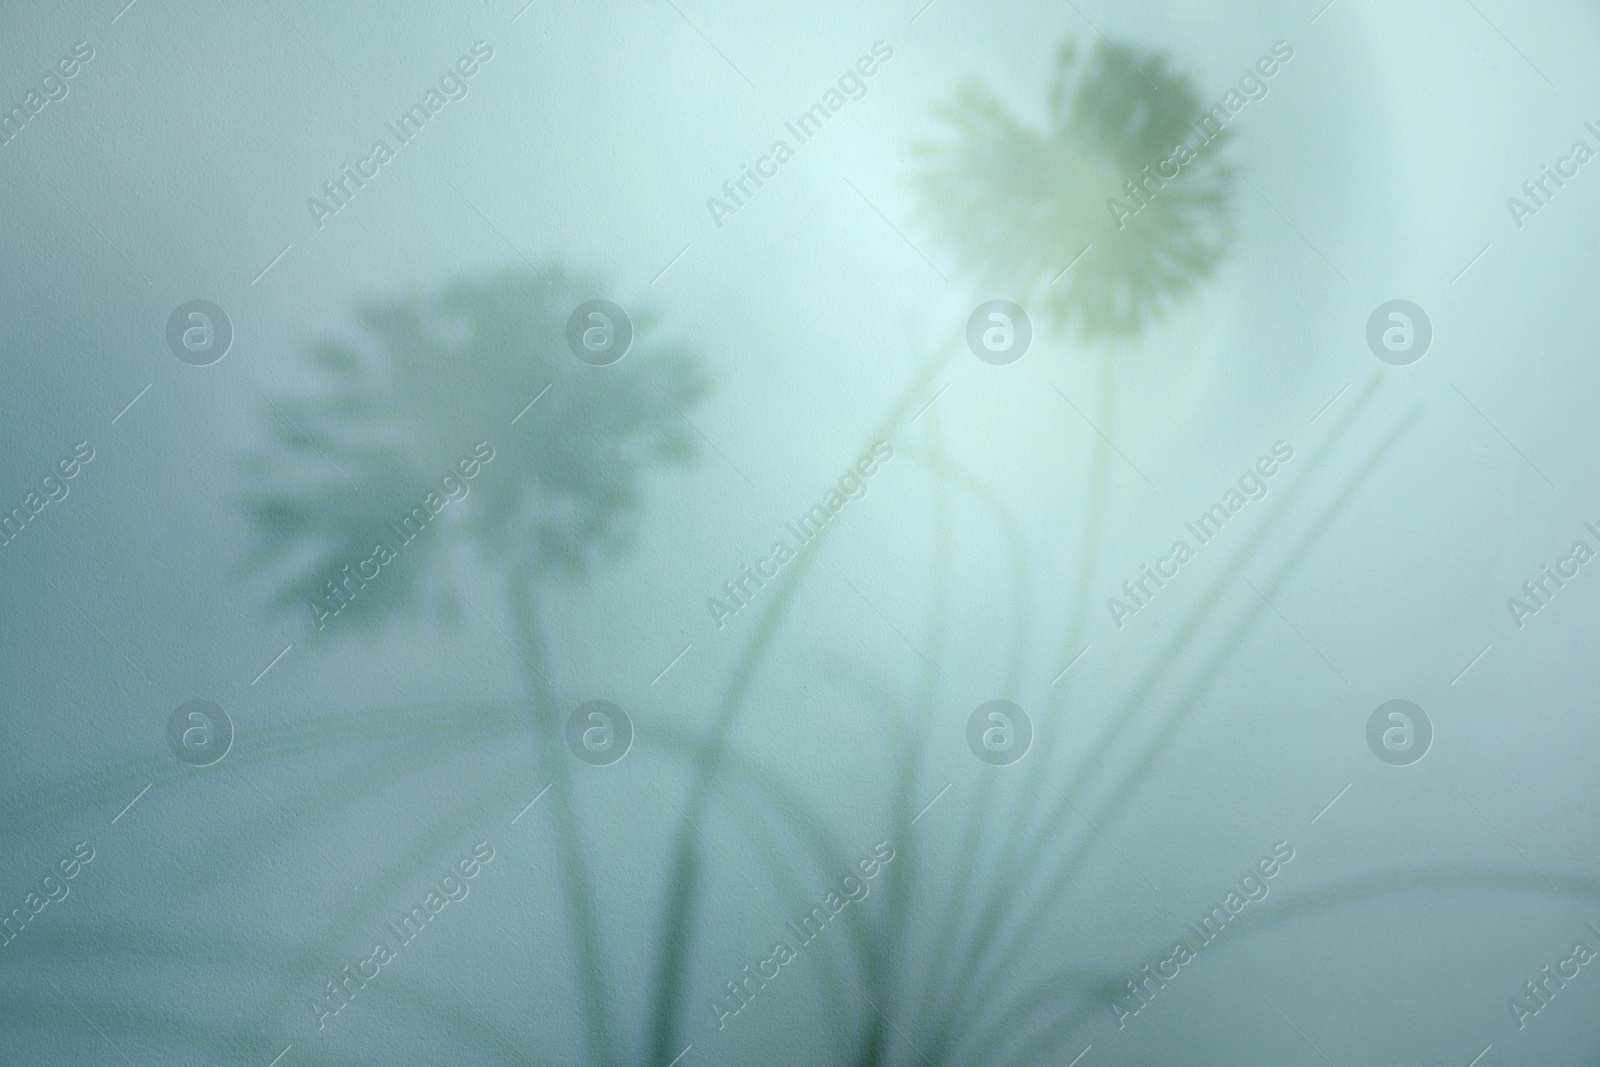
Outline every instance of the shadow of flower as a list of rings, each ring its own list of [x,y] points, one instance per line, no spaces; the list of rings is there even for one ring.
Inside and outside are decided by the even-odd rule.
[[[321,394],[268,400],[274,449],[251,457],[246,466],[254,485],[244,502],[260,541],[245,566],[278,577],[274,608],[339,607],[338,595],[350,595],[349,614],[370,627],[431,596],[447,613],[457,607],[450,587],[430,580],[453,542],[471,544],[485,565],[523,570],[531,577],[556,572],[579,575],[630,546],[645,474],[653,466],[684,463],[694,457],[695,435],[683,416],[707,391],[707,381],[684,349],[669,342],[646,342],[657,331],[648,313],[633,316],[637,343],[624,361],[602,368],[581,362],[566,348],[566,319],[574,307],[600,289],[593,280],[550,270],[548,285],[521,271],[455,282],[435,295],[371,303],[355,315],[364,340],[321,340],[310,347],[310,358],[328,387]],[[341,586],[381,541],[406,561],[373,580],[369,566],[348,589]],[[401,545],[402,520],[433,493],[433,519],[422,533]]]
[[[970,85],[938,110],[945,136],[914,146],[921,168],[915,182],[924,204],[924,221],[976,281],[1042,310],[1060,331],[1072,325],[1084,339],[1132,337],[1156,320],[1213,273],[1232,240],[1227,205],[1233,172],[1223,157],[1230,131],[1197,125],[1204,116],[1195,88],[1163,55],[1101,43],[1085,55],[1069,44],[1059,54],[1046,129],[1038,131],[1016,118],[982,85]]]

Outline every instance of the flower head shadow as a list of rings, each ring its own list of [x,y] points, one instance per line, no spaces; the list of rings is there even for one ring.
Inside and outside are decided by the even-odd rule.
[[[944,136],[914,146],[921,166],[916,178],[925,223],[978,283],[1040,309],[1058,331],[1073,326],[1084,340],[1132,337],[1165,314],[1215,270],[1233,237],[1227,211],[1232,170],[1223,158],[1229,130],[1207,124],[1194,86],[1161,55],[1102,42],[1086,54],[1070,43],[1059,53],[1043,131],[1014,117],[990,91],[974,83],[937,110]],[[1174,175],[1159,172],[1181,144],[1187,157]]]
[[[564,326],[572,308],[600,289],[593,280],[551,269],[548,285],[521,271],[453,282],[434,295],[371,303],[355,315],[361,339],[320,340],[308,352],[326,388],[317,394],[267,400],[273,447],[246,461],[252,485],[244,503],[259,540],[245,567],[277,577],[273,607],[288,611],[330,601],[333,590],[383,542],[398,560],[361,588],[347,605],[358,624],[375,625],[429,598],[447,612],[454,609],[454,593],[438,572],[453,543],[472,546],[481,564],[519,573],[581,575],[630,546],[649,467],[686,462],[695,456],[695,438],[684,414],[706,393],[708,383],[682,347],[670,342],[643,342],[656,328],[647,312],[634,315],[635,347],[618,365],[597,368],[577,360],[567,348]],[[426,528],[402,544],[403,519],[420,505],[433,515]]]

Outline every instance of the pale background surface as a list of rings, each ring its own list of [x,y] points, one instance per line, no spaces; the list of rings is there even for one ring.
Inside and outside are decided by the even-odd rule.
[[[1593,640],[1600,635],[1600,579],[1588,567],[1519,631],[1505,602],[1600,518],[1592,412],[1600,392],[1591,341],[1600,163],[1591,163],[1519,231],[1504,202],[1600,119],[1600,11],[1589,3],[1249,4],[1149,2],[741,5],[723,2],[386,4],[333,12],[306,0],[227,6],[114,2],[7,5],[0,17],[0,103],[21,98],[80,39],[96,55],[0,154],[7,224],[0,240],[0,506],[11,509],[81,439],[97,456],[15,541],[1,548],[0,911],[16,907],[69,845],[88,838],[98,855],[0,956],[0,1057],[10,1062],[261,1064],[281,1063],[589,1062],[552,811],[559,797],[582,834],[622,1054],[645,1062],[670,864],[694,777],[662,731],[709,728],[751,648],[763,649],[728,743],[798,789],[839,862],[820,864],[749,785],[724,779],[696,824],[704,860],[675,1046],[694,1064],[855,1061],[876,1010],[893,1020],[880,1063],[1069,1063],[1211,1063],[1456,1064],[1583,1063],[1600,1041],[1600,977],[1586,968],[1520,1031],[1506,1002],[1600,921]],[[691,352],[713,387],[686,415],[699,460],[647,473],[631,551],[582,580],[540,579],[554,706],[604,697],[627,709],[639,734],[625,762],[588,769],[527,720],[482,738],[454,721],[471,700],[524,701],[503,573],[447,538],[446,575],[474,603],[452,622],[420,600],[373,635],[268,611],[271,583],[240,568],[257,532],[241,504],[243,459],[273,446],[273,399],[318,393],[307,344],[356,334],[352,310],[525,266],[593,270],[614,299]],[[970,279],[917,192],[914,144],[939,135],[937,108],[977,81],[1023,125],[1042,128],[1059,47],[1095,48],[1101,33],[1142,54],[1158,52],[1210,103],[1280,39],[1296,53],[1234,125],[1227,258],[1160,322],[1115,344],[1053,332],[1039,316],[1023,360],[994,368],[959,342],[970,311],[1000,293]],[[879,882],[860,909],[887,957],[874,977],[840,939],[812,944],[720,1032],[707,1002],[883,838],[915,869],[902,903]],[[1122,1030],[1103,990],[1037,992],[1059,970],[1131,981],[1279,840],[1297,850],[1241,933],[1207,949]],[[773,584],[719,631],[705,605],[881,435],[897,454],[833,521],[769,631]],[[499,855],[427,933],[320,1032],[306,1002],[478,839]],[[1280,439],[1296,458],[1148,607],[1118,630],[1104,603]],[[495,58],[320,231],[304,203],[480,38]],[[715,226],[704,203],[879,39],[895,56],[738,214]],[[439,472],[482,437],[502,449],[461,510],[514,487],[515,440],[545,409],[509,421],[546,383],[531,364],[437,450]],[[963,741],[971,709],[1002,696],[1030,711],[1038,737],[1022,763],[985,767]],[[995,953],[978,988],[923,1018],[959,870],[982,898],[959,903],[956,945]],[[228,758],[194,770],[166,750],[167,716],[195,697],[221,704],[238,734]],[[195,369],[166,350],[167,314],[194,297],[223,306],[236,335],[222,362]],[[1435,730],[1427,759],[1393,768],[1367,749],[1367,716],[1395,697],[1423,706]],[[1435,337],[1420,363],[1388,367],[1365,346],[1367,316],[1394,297],[1425,308]],[[282,730],[426,700],[421,723],[279,746]],[[902,758],[921,752],[908,815],[941,798],[902,838],[890,805]],[[548,782],[539,758],[567,758],[571,783],[510,823]],[[1016,826],[1039,842],[1024,875],[1001,861]],[[988,900],[1011,906],[998,930],[976,930]],[[828,991],[823,956],[845,977],[844,1009]],[[964,1046],[928,1030],[941,1016],[963,1028]],[[1114,365],[1115,398],[1101,409],[1102,361]],[[1116,443],[1095,490],[1099,433]]]

